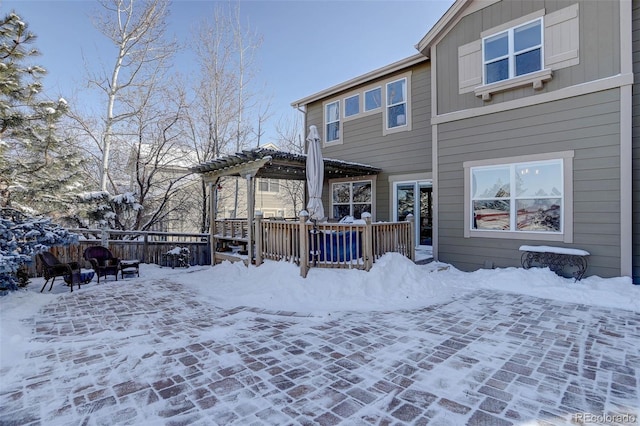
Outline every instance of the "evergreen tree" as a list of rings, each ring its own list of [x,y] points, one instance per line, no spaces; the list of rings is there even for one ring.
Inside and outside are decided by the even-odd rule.
[[[78,236],[51,222],[51,219],[44,217],[32,217],[13,209],[0,208],[0,289],[17,290],[19,283],[17,274],[22,266],[32,262],[35,254],[49,249],[53,246],[69,245],[78,243]]]
[[[67,102],[63,99],[53,101],[42,99],[42,85],[40,80],[46,72],[42,67],[30,64],[31,59],[39,54],[38,50],[31,47],[37,38],[17,14],[11,13],[0,21],[0,207],[11,207],[30,214],[45,214],[56,217],[66,217],[73,203],[73,194],[79,192],[81,185],[80,163],[81,159],[68,140],[61,140],[56,124],[67,111]]]
[[[0,20],[0,289],[14,290],[18,288],[17,273],[23,265],[32,262],[35,254],[54,246],[71,244],[77,242],[77,236],[52,223],[51,219],[35,215],[41,212],[54,213],[63,205],[70,206],[64,202],[74,188],[79,177],[77,167],[79,160],[66,143],[58,138],[55,124],[66,111],[67,106],[64,100],[54,102],[42,100],[40,80],[46,71],[42,68],[28,63],[30,59],[38,54],[37,50],[28,46],[35,41],[35,36],[14,12]]]
[[[49,249],[53,246],[76,244],[78,240],[78,236],[55,224],[48,218],[30,216],[13,209],[5,208],[0,208],[0,290],[16,290],[20,284],[16,274],[24,264],[31,263],[35,254]]]

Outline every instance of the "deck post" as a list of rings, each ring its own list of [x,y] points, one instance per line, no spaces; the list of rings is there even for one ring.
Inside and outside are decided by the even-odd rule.
[[[263,246],[263,231],[262,227],[263,213],[262,211],[256,211],[255,216],[255,246],[256,258],[255,262],[256,266],[260,266],[262,262]]]
[[[215,224],[217,207],[218,186],[219,178],[218,178],[213,182],[208,182],[209,198],[209,234],[210,250],[211,266],[215,266],[216,262],[215,260],[217,244],[217,239],[215,238],[216,228],[216,222]]]
[[[141,261],[144,263],[150,263],[146,260],[148,259],[149,243],[148,239],[149,235],[145,233],[143,237],[143,252]]]
[[[255,201],[254,180],[255,172],[251,172],[246,174],[247,187],[247,214],[248,219],[247,234],[247,240],[248,260],[247,267],[253,263],[254,255],[254,236],[253,234]]]
[[[304,278],[306,278],[309,268],[309,235],[307,231],[307,222],[309,217],[309,213],[306,210],[302,210],[299,215],[300,222],[299,226],[300,244],[300,275]]]
[[[364,267],[367,272],[373,267],[374,254],[372,233],[371,214],[366,212],[361,215],[361,218],[365,220],[364,236],[363,241],[363,253]]]
[[[408,256],[411,260],[415,262],[415,233],[414,228],[415,222],[415,218],[413,214],[407,214],[406,221],[410,222],[409,233],[410,233],[409,238]]]

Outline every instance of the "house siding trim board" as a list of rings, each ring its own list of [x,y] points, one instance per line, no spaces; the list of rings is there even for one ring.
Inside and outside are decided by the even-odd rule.
[[[620,169],[621,177],[621,231],[620,235],[621,253],[621,275],[633,277],[633,202],[633,184],[632,180],[633,168],[633,142],[632,131],[633,85],[625,85],[621,90],[621,103],[620,107],[621,115],[620,139],[621,161]],[[622,73],[633,75],[633,10],[631,0],[622,0],[620,6],[620,68]]]
[[[632,98],[632,122],[631,126],[632,134],[632,169],[631,171],[633,192],[632,195],[633,221],[632,225],[633,231],[632,236],[633,246],[632,251],[633,273],[634,283],[640,284],[640,86],[640,54],[640,15],[640,2],[634,1],[632,4],[632,44],[634,52],[632,59],[632,66],[636,78]]]
[[[625,86],[629,86],[633,85],[634,77],[632,73],[626,73],[572,86],[551,92],[539,94],[531,97],[516,99],[516,100],[469,109],[443,114],[432,116],[431,120],[432,124],[439,124],[453,121],[466,119],[478,116],[497,113],[534,105],[547,103],[566,98],[581,96],[587,94],[601,92]]]

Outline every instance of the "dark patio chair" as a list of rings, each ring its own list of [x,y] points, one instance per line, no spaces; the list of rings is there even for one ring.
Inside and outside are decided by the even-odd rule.
[[[45,282],[40,292],[42,292],[51,278],[50,292],[56,277],[63,277],[69,284],[71,293],[73,290],[73,284],[76,282],[80,290],[80,265],[76,262],[61,263],[51,252],[44,252],[36,254],[41,264]]]
[[[100,246],[93,246],[87,248],[84,252],[84,258],[91,263],[91,265],[96,274],[99,284],[100,277],[102,276],[106,278],[109,275],[113,275],[117,281],[117,277],[120,266],[120,259],[116,258],[107,248]]]

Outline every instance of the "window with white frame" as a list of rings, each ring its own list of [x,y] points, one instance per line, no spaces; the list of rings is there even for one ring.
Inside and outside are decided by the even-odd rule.
[[[407,78],[403,78],[386,84],[386,90],[387,125],[386,126],[387,129],[392,129],[408,125],[407,124]]]
[[[360,110],[360,94],[355,95],[351,96],[344,99],[344,116],[345,118],[353,116],[359,114]]]
[[[279,186],[280,188],[279,180],[275,179],[265,179],[263,178],[258,180],[258,191],[265,192],[273,192],[275,193],[279,192]]]
[[[483,51],[483,62],[484,84],[489,84],[542,70],[543,66],[543,57],[542,50],[543,40],[542,33],[543,29],[542,18],[535,20],[488,37],[484,38],[482,43]]]
[[[338,100],[325,105],[325,142],[329,143],[338,141],[340,138],[340,101]]]
[[[373,199],[372,180],[362,180],[364,181],[342,182],[337,182],[332,184],[332,206],[333,218],[340,219],[346,216],[351,216],[357,219],[361,218],[362,213],[367,212],[371,213]]]
[[[370,111],[375,110],[381,107],[381,96],[382,94],[381,87],[377,87],[375,88],[364,92],[364,111],[366,112]]]
[[[470,226],[472,230],[550,233],[562,234],[565,202],[563,159],[548,160],[474,167],[470,167],[470,178],[471,182],[470,195],[471,215]]]

